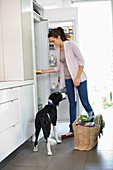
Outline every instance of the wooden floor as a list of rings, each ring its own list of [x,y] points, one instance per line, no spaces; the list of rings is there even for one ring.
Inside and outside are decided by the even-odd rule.
[[[62,140],[62,144],[56,145],[52,147],[53,155],[51,156],[47,156],[46,151],[46,144],[43,138],[40,141],[39,146],[39,150],[38,152],[34,152],[32,151],[33,147],[33,143],[29,142],[27,146],[20,152],[3,168],[1,169],[6,170],[113,170],[113,108],[109,108],[102,111],[104,112],[99,114],[102,114],[106,124],[105,127],[103,136],[99,139],[99,142],[97,146],[90,151],[78,151],[73,149],[74,147],[74,139],[73,137],[66,139]]]

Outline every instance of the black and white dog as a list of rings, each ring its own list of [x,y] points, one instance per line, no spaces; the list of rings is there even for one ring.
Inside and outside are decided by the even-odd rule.
[[[49,97],[48,105],[47,105],[41,110],[37,113],[35,120],[35,127],[36,129],[35,134],[34,151],[38,151],[38,144],[37,140],[38,140],[39,133],[41,129],[42,128],[45,140],[47,141],[47,153],[48,155],[52,155],[51,149],[51,145],[53,145],[57,143],[61,143],[61,140],[58,139],[56,131],[57,114],[57,107],[55,106],[58,106],[60,101],[63,101],[61,100],[65,99],[66,95],[65,93],[55,92],[57,93],[52,93]],[[53,126],[53,128],[55,140],[51,138],[51,123]]]

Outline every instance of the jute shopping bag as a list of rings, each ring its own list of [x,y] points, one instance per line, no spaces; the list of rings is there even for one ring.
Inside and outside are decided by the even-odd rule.
[[[98,118],[98,122],[96,127],[89,127],[81,126],[77,126],[76,123],[79,119],[81,115],[74,121],[73,125],[74,135],[74,142],[75,144],[74,149],[81,150],[89,151],[90,150],[98,143],[98,137],[100,129],[99,123],[100,115]]]

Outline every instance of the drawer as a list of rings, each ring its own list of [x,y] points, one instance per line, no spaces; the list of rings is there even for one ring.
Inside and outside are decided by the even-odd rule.
[[[8,89],[0,90],[0,104],[5,102],[13,100],[19,98],[19,88],[12,88]]]
[[[14,100],[6,103],[0,104],[0,132],[3,131],[11,126],[15,125],[16,123],[20,122],[20,113],[19,100],[17,99],[18,100]]]
[[[18,147],[21,145],[21,134],[20,127],[20,123],[16,124],[15,126],[11,127],[5,131],[1,132],[0,135],[0,162],[4,159]]]

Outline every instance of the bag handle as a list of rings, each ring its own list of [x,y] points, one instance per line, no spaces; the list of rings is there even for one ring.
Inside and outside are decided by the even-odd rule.
[[[98,118],[97,122],[97,126],[99,126],[100,119],[102,119],[102,115],[99,115]]]
[[[79,120],[82,115],[80,114],[78,118],[73,122],[73,125]]]

